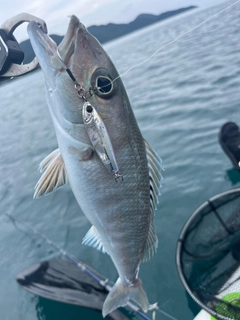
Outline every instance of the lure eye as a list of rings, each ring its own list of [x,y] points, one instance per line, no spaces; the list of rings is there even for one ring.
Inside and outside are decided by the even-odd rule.
[[[86,109],[87,113],[91,114],[93,111],[93,109],[91,105],[88,105]]]
[[[112,81],[107,77],[102,76],[98,76],[100,77],[97,77],[96,82],[96,86],[98,90],[101,94],[108,94],[112,91],[113,87]]]

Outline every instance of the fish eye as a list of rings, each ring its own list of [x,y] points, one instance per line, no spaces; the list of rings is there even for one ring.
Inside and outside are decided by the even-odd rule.
[[[113,81],[114,78],[116,78],[117,74],[115,74],[111,75],[106,68],[96,68],[91,77],[91,87],[93,92],[99,97],[100,97],[104,99],[109,99],[116,93],[117,87],[117,81]]]
[[[96,83],[96,87],[101,94],[108,94],[112,91],[113,87],[112,81],[107,77],[103,76],[99,76],[98,78],[97,76]]]

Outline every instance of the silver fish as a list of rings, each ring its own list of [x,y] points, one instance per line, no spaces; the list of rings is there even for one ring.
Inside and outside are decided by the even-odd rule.
[[[109,254],[118,272],[119,277],[106,299],[104,303],[102,312],[104,317],[117,308],[126,305],[131,298],[146,312],[148,308],[148,300],[138,276],[140,263],[151,257],[156,250],[158,242],[154,226],[154,213],[161,183],[161,160],[149,145],[142,137],[121,79],[113,80],[118,77],[117,70],[100,44],[86,29],[75,16],[72,16],[66,35],[58,47],[48,35],[44,34],[34,21],[29,23],[28,31],[32,46],[38,59],[45,77],[47,98],[50,112],[55,129],[59,148],[46,157],[40,164],[40,169],[43,173],[36,186],[34,197],[45,195],[64,185],[68,179],[76,199],[92,226],[83,240],[84,244],[92,246]],[[104,148],[103,154],[107,155],[112,167],[110,171],[105,165],[100,152],[91,140],[83,119],[84,110],[84,102],[86,108],[86,100],[96,111],[104,125],[104,134],[99,134],[99,127],[95,130]],[[117,184],[112,175],[119,171],[125,180]],[[82,88],[85,94],[83,100],[75,88],[74,81]]]

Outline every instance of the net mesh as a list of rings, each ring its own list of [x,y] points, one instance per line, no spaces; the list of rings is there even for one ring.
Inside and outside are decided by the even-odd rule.
[[[235,319],[240,320],[240,188],[232,191],[224,193],[209,200],[205,203],[194,213],[185,226],[181,234],[178,242],[177,257],[177,262],[180,276],[187,290],[196,302],[217,318],[230,320]]]

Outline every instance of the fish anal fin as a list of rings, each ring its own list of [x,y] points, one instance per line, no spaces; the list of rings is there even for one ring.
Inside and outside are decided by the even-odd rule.
[[[85,236],[82,241],[82,244],[86,245],[91,246],[96,249],[102,251],[104,253],[106,253],[107,252],[104,247],[102,243],[102,241],[99,234],[97,230],[93,225],[89,230]]]
[[[144,249],[144,253],[141,261],[144,262],[148,260],[153,256],[157,249],[158,245],[158,239],[155,231],[153,219],[153,215],[151,215],[150,219],[151,219],[149,228],[147,241]]]
[[[35,192],[33,198],[37,198],[46,195],[59,188],[65,184],[67,180],[67,175],[63,159],[60,153],[59,149],[57,149],[49,155],[41,162],[40,167],[40,171],[44,171],[41,177],[37,183],[35,187]]]

